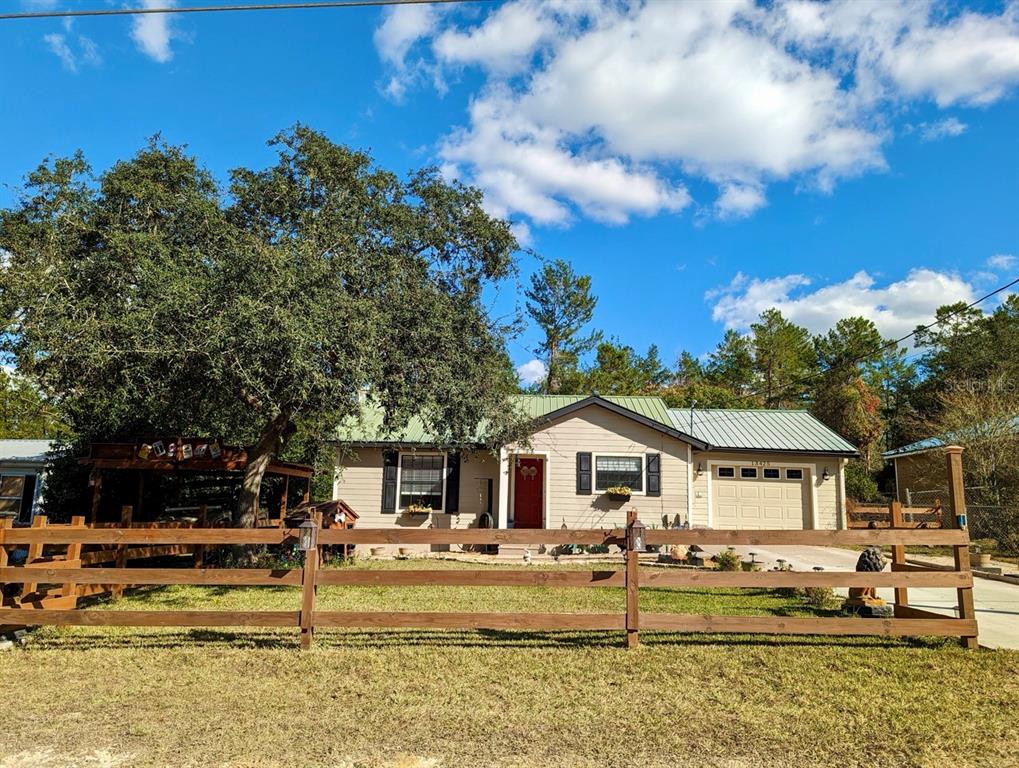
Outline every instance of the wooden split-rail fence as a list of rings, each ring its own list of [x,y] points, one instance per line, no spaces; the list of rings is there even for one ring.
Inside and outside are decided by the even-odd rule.
[[[300,569],[170,568],[129,567],[122,555],[113,567],[85,567],[73,559],[59,565],[8,566],[6,549],[12,546],[103,545],[123,553],[131,546],[293,545],[299,530],[282,528],[246,529],[202,528],[182,529],[118,527],[89,528],[77,525],[0,530],[0,583],[87,585],[259,585],[300,587],[300,609],[291,611],[55,609],[24,604],[0,609],[0,625],[216,626],[285,627],[299,628],[301,648],[310,648],[317,628],[407,628],[521,630],[527,631],[598,630],[625,632],[627,646],[637,645],[640,630],[691,633],[920,636],[958,636],[965,647],[976,648],[977,638],[967,532],[963,529],[882,529],[819,531],[646,530],[645,539],[651,545],[847,546],[852,545],[892,545],[891,572],[729,572],[641,567],[636,550],[625,551],[625,570],[560,571],[525,568],[454,570],[394,570],[322,569],[318,548],[309,550]],[[468,586],[613,587],[626,589],[624,613],[561,613],[359,612],[320,610],[316,605],[316,587],[323,586]],[[639,610],[639,588],[703,588],[888,587],[895,588],[895,618],[746,616],[648,613]],[[446,529],[355,529],[318,529],[318,545],[627,545],[626,529],[540,530]],[[908,588],[955,588],[958,599],[957,616],[947,616],[909,606]],[[908,545],[948,546],[955,552],[955,567],[940,570],[907,564],[903,548]]]

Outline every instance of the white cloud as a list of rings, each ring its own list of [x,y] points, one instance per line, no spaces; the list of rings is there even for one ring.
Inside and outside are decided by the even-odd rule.
[[[56,33],[51,33],[43,36],[43,39],[49,48],[51,52],[59,58],[64,68],[72,72],[77,72],[77,60],[67,43],[64,35]]]
[[[889,50],[883,60],[889,73],[899,87],[907,94],[930,96],[942,107],[958,103],[969,104],[987,104],[999,99],[1019,80],[1019,6],[1012,2],[1002,14],[993,17],[967,11],[947,24],[914,25],[900,42]]]
[[[438,18],[437,12],[432,5],[401,5],[390,8],[385,12],[383,22],[374,32],[374,43],[381,57],[394,69],[384,89],[390,98],[399,101],[407,89],[428,67],[419,61],[409,68],[406,64],[406,58],[410,50],[419,40],[429,37],[435,30]]]
[[[525,66],[538,45],[553,33],[553,22],[547,6],[526,0],[522,2],[502,5],[479,26],[462,33],[459,29],[449,29],[441,33],[435,41],[434,47],[438,57],[446,63],[476,64],[498,73],[508,73],[517,71]]]
[[[71,72],[77,72],[80,65],[98,66],[101,62],[101,57],[94,41],[84,36],[78,36],[75,42],[71,36],[59,33],[50,33],[43,36],[43,40],[52,53],[59,58],[64,68]],[[66,25],[66,29],[70,30],[70,25]]]
[[[955,137],[961,135],[967,130],[968,126],[953,116],[943,120],[932,123],[923,122],[918,128],[922,141],[935,141],[949,137]]]
[[[731,284],[706,294],[706,299],[713,303],[712,318],[727,328],[746,329],[768,308],[777,308],[789,320],[805,327],[813,333],[821,333],[830,328],[839,318],[861,316],[872,320],[885,338],[900,337],[914,330],[917,325],[929,323],[940,306],[958,301],[972,302],[975,297],[973,286],[956,274],[924,269],[913,269],[901,280],[882,286],[868,272],[860,271],[847,280],[807,290],[813,283],[806,275],[796,274],[773,278],[751,278],[739,273]]]
[[[547,373],[545,364],[541,360],[533,359],[515,368],[521,382],[526,385],[534,384],[543,380]]]
[[[744,218],[750,215],[767,203],[764,193],[760,187],[753,185],[725,184],[716,203],[716,210],[721,218]]]
[[[170,44],[174,36],[169,14],[141,14],[133,17],[131,35],[139,49],[148,56],[158,62],[165,63],[171,60],[173,56]],[[151,8],[172,6],[176,4],[176,0],[142,0],[140,7]]]
[[[594,151],[574,151],[563,133],[526,119],[517,111],[514,99],[503,91],[492,91],[471,104],[472,129],[453,133],[439,150],[451,174],[465,165],[473,169],[474,180],[488,192],[486,203],[495,214],[504,216],[514,211],[523,213],[539,224],[565,224],[571,219],[570,202],[591,218],[614,224],[625,223],[631,215],[650,215],[663,210],[679,211],[691,201],[684,187],[665,182],[652,170]]]
[[[997,270],[1010,270],[1014,268],[1017,262],[1017,257],[1010,254],[995,254],[988,259],[986,263],[989,268]]]
[[[889,124],[917,102],[932,101],[938,106],[988,104],[1007,95],[1019,81],[1019,4],[1013,2],[1000,12],[948,12],[933,0],[911,0],[756,3],[752,0],[720,0],[708,3],[653,2],[637,3],[516,0],[479,16],[418,16],[397,26],[389,14],[376,34],[376,45],[401,89],[409,82],[407,73],[477,66],[488,76],[471,101],[467,124],[443,139],[439,155],[453,173],[484,188],[496,210],[525,214],[540,224],[569,222],[575,211],[610,222],[682,210],[691,202],[687,190],[690,180],[707,181],[719,189],[715,205],[700,207],[730,218],[750,215],[766,203],[768,184],[790,180],[798,187],[831,191],[840,179],[886,168],[883,146],[894,133]],[[957,135],[967,127],[956,117],[924,124],[930,138]]]

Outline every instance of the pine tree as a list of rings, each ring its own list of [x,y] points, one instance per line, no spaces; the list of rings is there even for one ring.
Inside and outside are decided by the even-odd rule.
[[[547,371],[544,388],[547,393],[560,392],[565,377],[571,369],[575,370],[582,355],[595,347],[601,341],[601,334],[595,331],[585,335],[580,332],[592,319],[597,300],[590,292],[591,278],[587,275],[577,275],[567,261],[559,259],[545,264],[542,270],[532,275],[530,288],[525,292],[527,312],[544,333],[544,340],[535,352],[544,359]]]

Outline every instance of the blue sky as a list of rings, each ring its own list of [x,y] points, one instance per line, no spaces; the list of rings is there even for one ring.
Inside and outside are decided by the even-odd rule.
[[[97,170],[135,151],[154,133],[187,146],[221,179],[232,166],[270,163],[266,139],[298,120],[324,131],[335,140],[370,151],[380,164],[401,172],[430,163],[485,190],[490,210],[512,220],[526,244],[545,258],[565,258],[592,277],[599,302],[594,325],[640,350],[655,342],[668,363],[684,348],[699,355],[711,349],[728,326],[742,329],[765,307],[773,305],[817,332],[844,314],[865,313],[888,337],[909,331],[947,300],[971,299],[1019,275],[1019,10],[1015,3],[944,4],[938,3],[666,3],[520,2],[448,8],[360,9],[158,17],[0,22],[0,82],[4,118],[0,123],[0,203],[11,204],[15,185],[45,156],[82,149]],[[536,260],[523,255],[520,278],[490,295],[494,313],[512,312]],[[509,346],[515,363],[527,364],[538,335],[532,329]],[[21,8],[101,6],[105,1],[25,0]]]

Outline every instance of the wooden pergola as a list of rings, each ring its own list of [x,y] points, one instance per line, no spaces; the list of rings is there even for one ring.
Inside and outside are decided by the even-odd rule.
[[[238,477],[247,469],[249,458],[247,448],[227,445],[217,439],[205,438],[187,438],[178,436],[136,440],[132,442],[104,443],[91,443],[88,456],[79,459],[79,463],[91,467],[92,496],[89,523],[94,525],[98,520],[103,494],[103,477],[112,472],[134,472],[137,476],[137,490],[133,504],[121,506],[121,522],[127,524],[142,517],[145,483],[148,473]],[[279,508],[271,518],[267,513],[265,520],[272,520],[281,527],[287,515],[287,501],[292,477],[304,483],[302,504],[310,500],[310,486],[313,470],[312,466],[271,459],[265,476],[282,477],[283,485]]]

